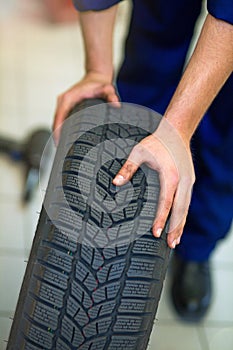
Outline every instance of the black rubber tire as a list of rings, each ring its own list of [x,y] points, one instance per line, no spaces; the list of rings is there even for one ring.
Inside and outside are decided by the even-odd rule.
[[[63,230],[56,227],[50,219],[43,205],[23,283],[21,289],[8,343],[7,350],[34,350],[39,349],[74,350],[146,350],[153,325],[168,264],[170,252],[166,242],[166,229],[161,238],[155,239],[152,235],[151,230],[131,240],[127,244],[116,246],[98,247],[81,243],[63,232],[70,227],[66,216],[60,212],[60,224]],[[102,141],[122,136],[127,144],[128,139],[138,142],[148,134],[139,128],[124,124],[120,125],[111,123],[85,133],[72,145],[65,159],[63,170],[63,188],[68,197],[72,191],[73,211],[77,211],[83,215],[83,225],[80,231],[85,233],[89,221],[104,229],[110,217],[112,225],[119,222],[119,217],[107,214],[98,216],[90,205],[83,206],[83,201],[73,179],[78,173],[81,178],[90,179],[90,183],[95,183],[92,177],[98,173],[95,185],[104,197],[113,195],[112,179],[124,160],[112,157],[113,161],[101,166],[99,160],[87,159],[89,167],[86,174],[79,172],[78,163],[84,156],[88,157],[85,147],[89,149]],[[128,210],[122,210],[124,222],[129,222],[129,227],[126,233],[129,237],[135,234],[135,223],[132,230],[130,223],[132,218],[139,217],[146,198],[147,186],[154,186],[158,201],[159,183],[157,174],[146,167],[141,167],[132,180],[134,191],[133,198],[128,206]],[[74,109],[85,113],[84,107],[91,106],[103,102],[98,100],[88,100]],[[56,158],[48,187],[49,192],[56,171],[56,164],[60,160]],[[104,211],[106,207],[92,196],[92,204]],[[109,106],[103,103],[103,112],[112,114]],[[63,130],[60,147],[65,134],[75,131],[73,126],[71,130]],[[154,212],[143,219],[152,224]],[[143,173],[152,174],[150,185]],[[126,159],[131,147],[130,145],[124,149]],[[102,149],[101,157],[110,152],[109,149]],[[81,127],[77,122],[76,129]]]

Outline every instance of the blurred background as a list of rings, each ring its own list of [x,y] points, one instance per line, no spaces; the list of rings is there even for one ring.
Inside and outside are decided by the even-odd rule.
[[[0,0],[1,9],[0,14],[0,136],[8,137],[22,142],[32,131],[41,127],[51,128],[57,96],[75,82],[81,78],[84,72],[84,62],[82,42],[77,13],[72,7],[70,0]],[[25,170],[23,163],[13,161],[6,155],[0,153],[0,350],[5,349],[17,299],[32,241],[42,201],[43,194],[39,189],[35,191],[31,200],[27,205],[22,205],[21,199],[24,186]],[[198,325],[189,325],[178,320],[172,308],[169,298],[169,271],[167,277],[157,318],[148,349],[165,350],[233,350],[233,236],[231,232],[227,239],[220,244],[213,257],[214,299],[210,312],[204,321]],[[115,32],[115,64],[117,69],[122,58],[122,46],[127,28],[130,9],[130,1],[125,1],[120,5]]]

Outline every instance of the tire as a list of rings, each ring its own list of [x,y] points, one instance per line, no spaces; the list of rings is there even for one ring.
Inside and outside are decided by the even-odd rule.
[[[127,158],[133,143],[138,142],[149,133],[140,127],[124,123],[114,123],[114,109],[98,100],[87,100],[73,110],[72,115],[78,113],[79,117],[63,128],[60,142],[56,155],[47,191],[37,227],[8,342],[7,350],[34,350],[38,349],[73,350],[118,350],[122,349],[135,350],[146,350],[159,301],[171,251],[166,244],[167,226],[159,239],[153,238],[151,230],[159,195],[159,182],[157,173],[142,165],[131,181],[129,186],[123,186],[118,195],[124,199],[131,196],[127,206],[111,210],[111,202],[117,192],[112,183],[114,175]],[[56,181],[58,166],[62,162],[62,188],[68,207],[60,200],[60,188]],[[116,157],[116,151],[104,142],[121,138],[124,147],[116,145],[120,150],[120,157]],[[96,104],[104,117],[110,118],[110,122],[98,125],[99,115],[95,115]],[[69,145],[63,160],[60,153],[66,143]],[[78,136],[77,141],[70,143],[71,135],[76,132]],[[75,230],[70,228],[77,215],[79,218]],[[94,156],[91,152],[98,144],[97,152]],[[118,236],[109,236],[118,229]],[[153,126],[150,121],[147,127],[151,130]],[[149,191],[152,197],[148,196]]]

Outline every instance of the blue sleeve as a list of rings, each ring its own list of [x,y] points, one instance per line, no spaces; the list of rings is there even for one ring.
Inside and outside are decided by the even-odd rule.
[[[73,0],[74,5],[77,10],[82,11],[95,10],[93,11],[103,10],[108,8],[118,3],[123,0]]]
[[[209,13],[214,17],[225,21],[231,23],[229,24],[233,24],[233,0],[207,0],[207,8]]]

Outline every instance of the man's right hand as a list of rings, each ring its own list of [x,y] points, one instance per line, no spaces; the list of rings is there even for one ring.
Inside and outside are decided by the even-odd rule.
[[[81,81],[77,83],[65,92],[60,95],[57,100],[57,104],[55,114],[53,125],[55,143],[58,144],[59,140],[61,127],[68,114],[73,107],[78,103],[85,99],[94,98],[99,98],[103,99],[107,102],[114,103],[119,103],[119,98],[113,85],[110,79],[106,78],[103,74],[96,72],[88,72]]]

